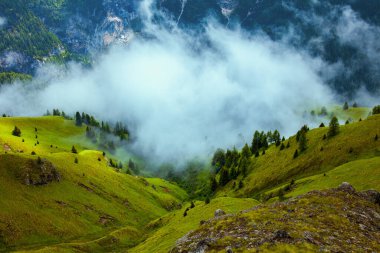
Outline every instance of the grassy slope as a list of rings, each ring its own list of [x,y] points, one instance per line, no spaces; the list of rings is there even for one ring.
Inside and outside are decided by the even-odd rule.
[[[226,247],[231,246],[233,252],[353,252],[379,252],[380,248],[378,226],[380,219],[380,206],[367,200],[366,194],[335,189],[320,191],[314,191],[286,202],[261,205],[236,215],[210,220],[183,239],[172,252],[193,252],[200,245],[208,245],[207,252],[226,252]]]
[[[154,231],[147,240],[128,252],[167,252],[174,246],[176,241],[190,231],[196,229],[199,225],[201,220],[207,220],[213,217],[215,210],[220,209],[224,210],[227,213],[233,213],[250,208],[258,204],[257,200],[247,199],[225,198],[223,197],[214,199],[207,205],[203,202],[196,202],[194,208],[189,210],[186,217],[183,216],[184,211],[189,205],[185,206],[180,210],[176,211],[158,219],[148,225],[147,228]]]
[[[88,248],[101,251],[108,247],[112,247],[112,242],[118,240],[117,247],[129,247],[142,240],[141,228],[151,221],[167,213],[188,197],[183,190],[160,179],[144,179],[116,172],[107,165],[107,158],[103,158],[100,151],[85,150],[93,145],[85,139],[85,127],[79,128],[74,126],[73,121],[67,121],[59,117],[43,117],[41,118],[0,118],[0,125],[0,178],[0,249],[7,247],[15,249],[35,247],[71,241],[85,242],[106,236],[99,242],[79,244],[73,246]],[[28,159],[37,159],[30,154],[33,150],[42,158],[46,158],[56,166],[62,177],[61,183],[55,182],[45,186],[25,186],[19,177]],[[16,124],[22,131],[22,137],[12,137],[11,132]],[[77,155],[70,152],[72,144],[76,146],[79,152]],[[35,127],[38,128],[38,140],[40,144],[36,146]],[[76,156],[79,160],[79,164],[73,163]],[[102,225],[102,216],[108,218]],[[108,234],[121,228],[113,234]]]
[[[289,198],[301,195],[313,190],[322,190],[336,187],[343,182],[350,182],[358,191],[372,189],[380,191],[380,156],[368,159],[363,159],[347,163],[336,168],[328,172],[304,178],[297,180],[291,190],[285,194],[285,198]],[[272,192],[276,193],[281,187],[279,187],[269,191],[268,193]]]
[[[233,181],[217,192],[217,196],[257,196],[261,193],[281,185],[285,183],[289,183],[291,179],[298,179],[326,172],[346,163],[357,160],[372,158],[380,155],[380,141],[373,141],[376,134],[380,135],[380,115],[374,115],[365,120],[340,127],[340,133],[336,136],[323,141],[323,135],[328,133],[328,127],[314,129],[308,132],[307,136],[308,140],[308,149],[297,158],[293,160],[293,155],[298,146],[294,136],[284,142],[290,142],[290,148],[280,151],[279,147],[272,146],[267,150],[266,154],[257,158],[252,157],[248,176],[243,181],[245,186],[240,190],[236,190],[232,189]],[[354,149],[352,153],[349,152],[350,148]],[[374,187],[373,183],[367,187]],[[363,181],[367,179],[364,174]]]

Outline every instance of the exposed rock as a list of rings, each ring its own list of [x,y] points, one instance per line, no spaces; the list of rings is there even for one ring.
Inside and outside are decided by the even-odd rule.
[[[61,176],[54,165],[49,161],[45,159],[42,159],[38,161],[34,160],[29,160],[25,166],[22,170],[22,180],[24,184],[29,185],[45,185],[54,181],[60,182],[59,181],[61,180]]]
[[[288,233],[287,231],[283,230],[277,230],[274,234],[273,238],[274,240],[279,239],[290,239],[291,237]]]
[[[222,216],[226,214],[222,209],[217,209],[214,214],[214,217],[218,217]]]
[[[361,196],[369,201],[374,203],[380,205],[380,193],[378,191],[374,190],[369,190],[367,191],[361,192],[359,193],[360,195]]]
[[[306,245],[315,251],[321,250],[325,252],[380,252],[380,244],[376,243],[379,238],[380,206],[375,204],[378,195],[377,191],[357,192],[348,184],[344,184],[340,187],[335,189],[319,191],[313,191],[284,202],[264,205],[260,205],[247,211],[231,215],[224,215],[218,209],[215,213],[215,217],[203,223],[197,230],[190,232],[184,237],[179,240],[171,252],[177,253],[204,252],[218,252],[235,248],[244,251],[255,251],[267,250],[269,244],[277,250],[287,244],[302,252],[306,249],[301,245]],[[313,228],[312,232],[307,228]]]
[[[354,187],[350,184],[347,182],[343,182],[338,188],[339,190],[344,191],[348,193],[354,193],[356,192]]]

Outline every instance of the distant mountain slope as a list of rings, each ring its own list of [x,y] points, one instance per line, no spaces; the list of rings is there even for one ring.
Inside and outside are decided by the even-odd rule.
[[[330,0],[326,1],[270,0],[261,1],[239,0],[194,0],[190,1],[180,0],[153,1],[153,10],[156,15],[154,22],[161,26],[167,25],[162,16],[157,14],[158,9],[184,29],[192,29],[201,34],[205,21],[211,17],[230,29],[240,26],[249,33],[263,32],[273,40],[281,40],[302,51],[306,51],[313,56],[320,58],[328,65],[320,76],[341,95],[352,96],[362,85],[372,92],[378,92],[379,82],[379,51],[376,43],[380,37],[380,16],[377,11],[380,7],[380,2],[375,0],[363,1],[355,0],[349,1]],[[97,54],[113,43],[129,43],[136,33],[142,32],[144,25],[138,8],[142,1],[104,0],[89,1],[57,0],[42,1],[4,0],[0,4],[0,17],[8,20],[0,30],[0,71],[13,71],[32,74],[41,63],[46,61],[63,62],[74,60],[88,64],[92,56]]]

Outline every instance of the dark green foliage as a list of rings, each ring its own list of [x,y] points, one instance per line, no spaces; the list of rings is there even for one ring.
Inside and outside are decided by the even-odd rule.
[[[72,146],[71,152],[75,154],[77,154],[77,150],[76,150],[75,146]]]
[[[299,153],[298,154],[298,149],[297,149],[294,154],[293,157],[294,159],[298,157]]]
[[[194,208],[195,206],[195,205],[193,201],[191,201],[191,204],[190,209]]]
[[[322,122],[319,127],[322,128],[326,127],[324,126],[326,125]]]
[[[284,150],[285,148],[285,147],[284,143],[281,143],[280,150]]]
[[[248,166],[249,162],[248,158],[247,158],[243,156],[240,160],[239,167],[239,172],[245,177],[247,174]]]
[[[358,106],[358,105],[355,101],[352,106],[353,108],[357,108]]]
[[[213,176],[210,181],[210,187],[212,192],[215,192],[218,186],[218,184],[214,176]]]
[[[236,167],[232,167],[230,170],[230,174],[229,178],[230,180],[234,180],[238,177],[238,173],[236,169],[234,168]]]
[[[349,106],[347,102],[345,102],[343,106],[343,110],[348,110],[349,108]]]
[[[120,137],[121,140],[126,140],[128,139],[130,134],[128,129],[127,126],[126,126],[121,122],[117,122],[114,129],[114,134],[119,137]]]
[[[297,142],[299,142],[301,134],[304,133],[306,134],[309,130],[309,127],[306,125],[304,125],[297,133],[296,138]]]
[[[21,136],[21,131],[16,125],[13,131],[12,130],[12,135],[19,137]]]
[[[299,148],[300,152],[302,152],[306,150],[307,148],[307,138],[306,133],[305,131],[301,131],[299,137]]]
[[[212,160],[211,164],[217,168],[218,170],[224,166],[226,161],[226,156],[224,150],[221,149],[217,149],[214,154]]]
[[[0,52],[9,51],[23,52],[24,55],[34,58],[42,59],[42,57],[47,56],[61,45],[61,43],[57,37],[52,33],[48,29],[44,24],[41,19],[36,16],[28,7],[28,1],[20,0],[14,0],[10,1],[6,0],[2,0],[0,3],[0,9],[2,13],[7,19],[7,25],[2,29],[0,29]]]
[[[241,179],[239,182],[238,188],[241,189],[242,189],[244,185]]]
[[[123,168],[123,166],[122,162],[119,162],[118,168],[121,169]]]
[[[331,120],[329,126],[328,137],[332,137],[338,134],[339,132],[339,127],[340,129],[339,123],[337,117],[334,116]]]
[[[210,203],[210,198],[208,197],[206,197],[205,202],[206,205]]]
[[[353,151],[354,151],[352,147],[350,147],[349,152],[349,153],[353,153]]]
[[[259,151],[256,151],[255,156],[256,158],[260,156]]]
[[[262,155],[265,155],[266,153],[265,148],[262,152]]]
[[[376,142],[378,139],[378,135],[377,133],[374,139]]]
[[[79,162],[79,161],[77,157],[75,157],[74,162],[76,164],[80,163]]]
[[[374,107],[372,111],[372,113],[373,115],[378,114],[380,114],[380,105],[378,105]]]
[[[40,164],[42,164],[42,160],[39,156],[37,159],[37,163]]]
[[[36,153],[37,152],[33,151],[32,150],[31,155],[36,155]]]
[[[323,136],[323,140],[324,140],[328,137],[327,136],[325,133]]]
[[[248,145],[247,143],[246,143],[243,148],[241,153],[242,157],[244,157],[248,159],[252,156],[251,150]]]
[[[289,140],[286,146],[286,148],[290,148],[290,142]]]
[[[264,149],[268,148],[268,142],[267,135],[263,132],[261,132],[255,131],[252,142],[251,149],[252,154],[256,154],[260,149]]]
[[[32,78],[32,76],[24,74],[12,72],[1,72],[0,75],[0,84],[11,84],[17,81],[30,81]],[[0,32],[1,34],[1,30],[0,28]]]
[[[225,166],[220,172],[220,174],[219,185],[224,186],[230,181],[229,174],[229,172],[227,168]]]
[[[79,112],[76,112],[75,119],[76,126],[82,126],[82,118]]]
[[[350,123],[349,120],[346,120],[345,125],[348,125]]]

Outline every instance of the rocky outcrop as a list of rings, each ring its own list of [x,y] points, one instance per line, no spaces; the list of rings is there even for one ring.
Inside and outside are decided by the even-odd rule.
[[[216,215],[213,219],[203,222],[197,230],[190,232],[184,237],[179,240],[171,252],[208,252],[212,251],[223,252],[233,252],[237,249],[242,250],[252,250],[276,252],[286,245],[299,252],[305,251],[340,252],[380,252],[380,193],[373,190],[358,193],[350,183],[342,183],[338,188],[324,191],[314,191],[287,201],[268,205],[260,205],[252,209],[233,215]]]
[[[26,185],[34,185],[36,186],[41,185],[45,185],[55,181],[58,182],[62,179],[60,174],[54,165],[49,161],[45,159],[38,159],[36,160],[29,160],[26,164],[22,170],[22,182]]]

